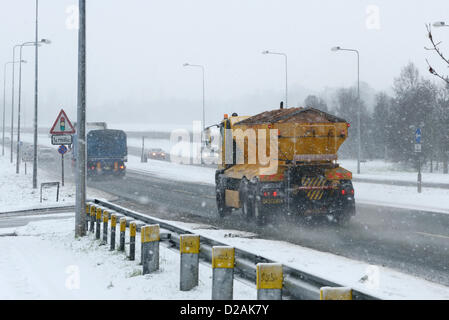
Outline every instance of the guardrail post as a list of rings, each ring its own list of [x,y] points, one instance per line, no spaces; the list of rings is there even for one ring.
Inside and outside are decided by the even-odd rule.
[[[200,240],[200,236],[198,235],[185,234],[180,236],[180,252],[181,256],[180,269],[180,291],[188,291],[197,286],[198,286],[199,270],[199,258]]]
[[[99,206],[96,210],[96,239],[100,239],[100,234],[101,224],[100,224],[102,216],[102,208],[100,207]]]
[[[235,254],[235,250],[233,247],[221,246],[214,246],[212,250],[212,265],[213,271],[212,296],[212,300],[233,300],[233,282],[234,274]]]
[[[124,251],[125,249],[125,241],[126,223],[126,218],[124,217],[120,219],[120,238],[119,251]]]
[[[115,214],[111,214],[111,228],[110,249],[111,251],[115,250],[116,231],[116,226],[117,218]]]
[[[91,205],[90,203],[86,203],[86,221],[85,230],[87,233],[89,226],[90,210]]]
[[[143,244],[142,247],[143,251],[142,258],[143,274],[147,274],[159,270],[159,249],[160,233],[160,229],[159,225],[149,225],[141,227],[141,240]]]
[[[90,210],[90,227],[89,231],[93,233],[94,233],[94,228],[96,212],[96,207],[95,205],[91,205]]]
[[[352,300],[352,289],[348,287],[321,287],[320,290],[320,300]]]
[[[103,244],[107,244],[108,229],[109,213],[107,210],[104,210],[103,213]]]
[[[282,264],[272,263],[259,263],[256,267],[257,296],[257,300],[282,300],[283,276],[283,271]]]
[[[135,247],[136,235],[136,231],[137,227],[135,222],[131,222],[129,226],[130,230],[130,254],[129,259],[132,261],[136,260],[135,259]]]

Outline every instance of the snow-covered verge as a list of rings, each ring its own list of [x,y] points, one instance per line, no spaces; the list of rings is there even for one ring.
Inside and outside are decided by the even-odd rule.
[[[0,299],[107,299],[194,300],[211,298],[212,269],[208,265],[200,264],[199,277],[199,286],[188,292],[180,292],[179,287],[180,254],[167,248],[161,242],[160,249],[160,270],[152,274],[142,275],[142,266],[140,266],[140,234],[136,238],[136,261],[130,261],[126,258],[127,254],[109,250],[109,245],[103,245],[91,235],[80,239],[74,239],[74,219],[71,217],[66,219],[33,222],[26,226],[13,229],[17,236],[12,237],[4,236],[0,238]],[[234,283],[234,299],[256,299],[256,290],[254,286],[236,279]],[[119,244],[119,232],[115,242]],[[128,233],[126,239],[130,239]]]
[[[399,164],[378,160],[369,161],[361,163],[360,170],[361,174],[357,174],[357,160],[338,160],[341,166],[351,171],[355,178],[363,178],[377,180],[398,181],[417,182],[417,172],[410,169],[405,169],[401,166]],[[422,181],[429,183],[444,183],[449,185],[449,174],[444,174],[440,172],[429,173],[429,168],[422,168]],[[440,171],[442,171],[442,167],[440,165]]]
[[[211,281],[212,271],[208,264],[200,263],[200,273],[199,286],[188,293],[179,291],[179,252],[168,249],[162,242],[160,252],[160,270],[150,275],[142,275],[140,263],[140,234],[136,238],[136,261],[129,261],[126,257],[130,252],[109,251],[109,245],[101,245],[92,234],[80,239],[73,239],[74,219],[66,214],[57,216],[63,219],[32,222],[24,227],[0,229],[0,234],[15,232],[17,236],[0,236],[0,299],[155,299],[162,300],[179,299],[194,300],[211,298]],[[449,288],[387,268],[376,266],[280,241],[254,239],[253,234],[232,230],[213,230],[204,225],[171,221],[171,223],[193,232],[262,256],[303,271],[367,293],[383,299],[449,299]],[[256,286],[235,278],[234,283],[234,299],[256,299]],[[128,232],[125,239],[129,239]]]
[[[59,201],[56,203],[56,187],[47,188],[42,190],[43,202],[40,202],[40,184],[47,182],[60,182],[59,173],[50,174],[43,170],[38,170],[38,189],[32,189],[32,169],[28,168],[27,176],[24,173],[24,168],[22,163],[20,174],[16,174],[16,168],[15,164],[11,164],[8,156],[0,157],[0,212],[15,211],[34,208],[59,206],[68,205],[74,205],[75,201],[76,188],[74,184],[66,181],[64,187],[60,186]],[[88,197],[109,198],[109,194],[93,189],[88,189]]]
[[[357,203],[366,204],[371,204],[384,206],[395,207],[437,212],[449,213],[449,207],[448,203],[449,195],[449,189],[429,188],[423,188],[421,194],[417,193],[417,188],[413,187],[397,186],[367,183],[354,182],[355,196]],[[173,180],[190,182],[194,183],[215,184],[215,169],[212,168],[178,164],[165,161],[152,160],[148,160],[148,163],[141,163],[139,157],[133,156],[129,156],[128,168],[134,170]]]
[[[364,292],[382,299],[396,300],[405,299],[409,300],[416,299],[438,299],[444,300],[449,299],[449,287],[444,286],[384,267],[371,265],[364,262],[353,260],[340,256],[311,249],[286,242],[273,240],[255,239],[253,234],[245,232],[232,230],[215,230],[203,224],[176,222],[175,224],[192,232],[259,255],[282,264],[334,282]]]

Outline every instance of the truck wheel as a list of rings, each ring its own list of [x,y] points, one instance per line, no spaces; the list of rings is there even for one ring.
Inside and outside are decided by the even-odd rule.
[[[266,225],[266,214],[265,209],[260,201],[261,200],[258,200],[256,195],[254,195],[253,206],[253,214],[256,221],[257,226],[261,227]]]
[[[231,213],[232,209],[232,208],[226,206],[225,201],[225,190],[223,186],[222,185],[222,181],[220,180],[216,188],[216,199],[218,214],[220,218],[222,218]]]
[[[239,191],[239,197],[241,202],[242,208],[242,212],[248,221],[252,221],[251,220],[253,216],[253,208],[251,200],[249,196],[250,195],[249,188],[248,180],[244,179],[243,179],[240,184]]]
[[[348,213],[344,211],[341,211],[336,214],[334,214],[334,219],[338,225],[343,226],[344,226],[348,225],[351,218],[351,215]]]

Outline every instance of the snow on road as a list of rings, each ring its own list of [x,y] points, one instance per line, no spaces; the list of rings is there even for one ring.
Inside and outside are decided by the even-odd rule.
[[[189,292],[180,292],[179,287],[179,270],[180,256],[178,252],[170,250],[161,243],[160,254],[160,271],[147,275],[142,275],[140,263],[140,234],[136,238],[136,261],[129,261],[124,254],[117,251],[109,251],[109,246],[100,246],[100,242],[94,239],[93,235],[79,239],[74,239],[74,220],[72,217],[64,220],[51,220],[35,222],[15,230],[18,236],[12,237],[0,237],[0,299],[111,299],[192,300],[203,299],[207,300],[211,298],[212,269],[208,265],[200,264],[200,278],[198,287]],[[235,279],[234,284],[234,299],[256,299],[256,287]],[[119,242],[119,232],[115,243]]]

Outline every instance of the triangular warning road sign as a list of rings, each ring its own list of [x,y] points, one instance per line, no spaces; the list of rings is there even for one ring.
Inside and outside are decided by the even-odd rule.
[[[60,135],[65,134],[73,134],[76,132],[74,128],[63,109],[62,108],[59,114],[50,131],[50,134]]]

